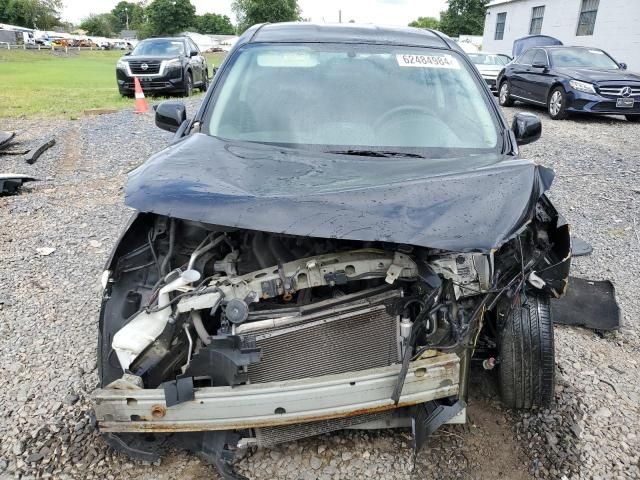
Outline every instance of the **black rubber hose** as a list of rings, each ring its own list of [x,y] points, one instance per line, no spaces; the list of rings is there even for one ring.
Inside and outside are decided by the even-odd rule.
[[[167,253],[163,260],[161,267],[161,273],[164,277],[169,271],[168,268],[171,267],[169,263],[173,254],[174,247],[175,243],[175,237],[176,223],[174,219],[171,219],[171,222],[169,232],[169,245]]]

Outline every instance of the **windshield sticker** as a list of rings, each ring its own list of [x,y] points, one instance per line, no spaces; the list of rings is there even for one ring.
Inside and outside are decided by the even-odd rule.
[[[396,57],[399,67],[435,68],[452,69],[461,69],[457,59],[450,55],[424,55],[402,54],[397,54]]]
[[[318,60],[312,52],[300,51],[296,52],[290,51],[288,52],[279,53],[273,52],[267,52],[259,54],[257,58],[258,65],[262,67],[297,68],[305,68],[316,67],[318,64]]]

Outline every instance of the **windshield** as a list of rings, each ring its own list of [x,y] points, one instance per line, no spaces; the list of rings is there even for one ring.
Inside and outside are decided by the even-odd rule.
[[[619,65],[614,60],[601,50],[596,49],[576,48],[563,48],[561,49],[550,49],[548,50],[552,63],[553,67],[582,68],[607,69],[619,69]]]
[[[479,65],[504,66],[511,60],[507,56],[494,54],[475,53],[469,53],[468,55],[474,64]]]
[[[161,56],[177,56],[185,53],[184,48],[184,44],[181,40],[159,39],[152,40],[147,40],[139,43],[132,52],[132,55]]]
[[[308,44],[284,45],[253,44],[242,48],[225,74],[222,87],[218,89],[213,105],[205,115],[205,128],[211,135],[231,140],[257,142],[339,153],[358,154],[369,150],[412,153],[416,156],[439,157],[496,151],[501,147],[496,118],[490,110],[488,101],[465,63],[457,53],[433,49],[392,46]]]

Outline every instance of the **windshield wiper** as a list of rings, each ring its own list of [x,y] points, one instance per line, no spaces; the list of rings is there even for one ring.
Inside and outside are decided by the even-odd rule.
[[[390,151],[376,150],[364,150],[351,149],[347,150],[342,150],[328,151],[324,153],[347,155],[376,157],[387,158],[397,157],[400,158],[425,158],[424,156],[417,154],[413,153],[401,152]]]

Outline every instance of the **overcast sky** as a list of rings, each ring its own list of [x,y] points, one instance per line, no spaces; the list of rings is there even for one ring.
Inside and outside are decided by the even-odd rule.
[[[338,11],[342,8],[342,18],[344,23],[352,19],[359,23],[372,23],[388,25],[406,25],[412,20],[420,16],[432,16],[439,17],[439,12],[446,8],[446,0],[298,0],[302,10],[302,16],[316,22],[338,22]],[[111,10],[119,0],[63,0],[64,6],[62,14],[64,20],[78,22],[92,13],[102,13]],[[191,0],[196,7],[198,15],[210,12],[228,15],[235,23],[235,18],[232,13],[230,6],[233,0]]]

